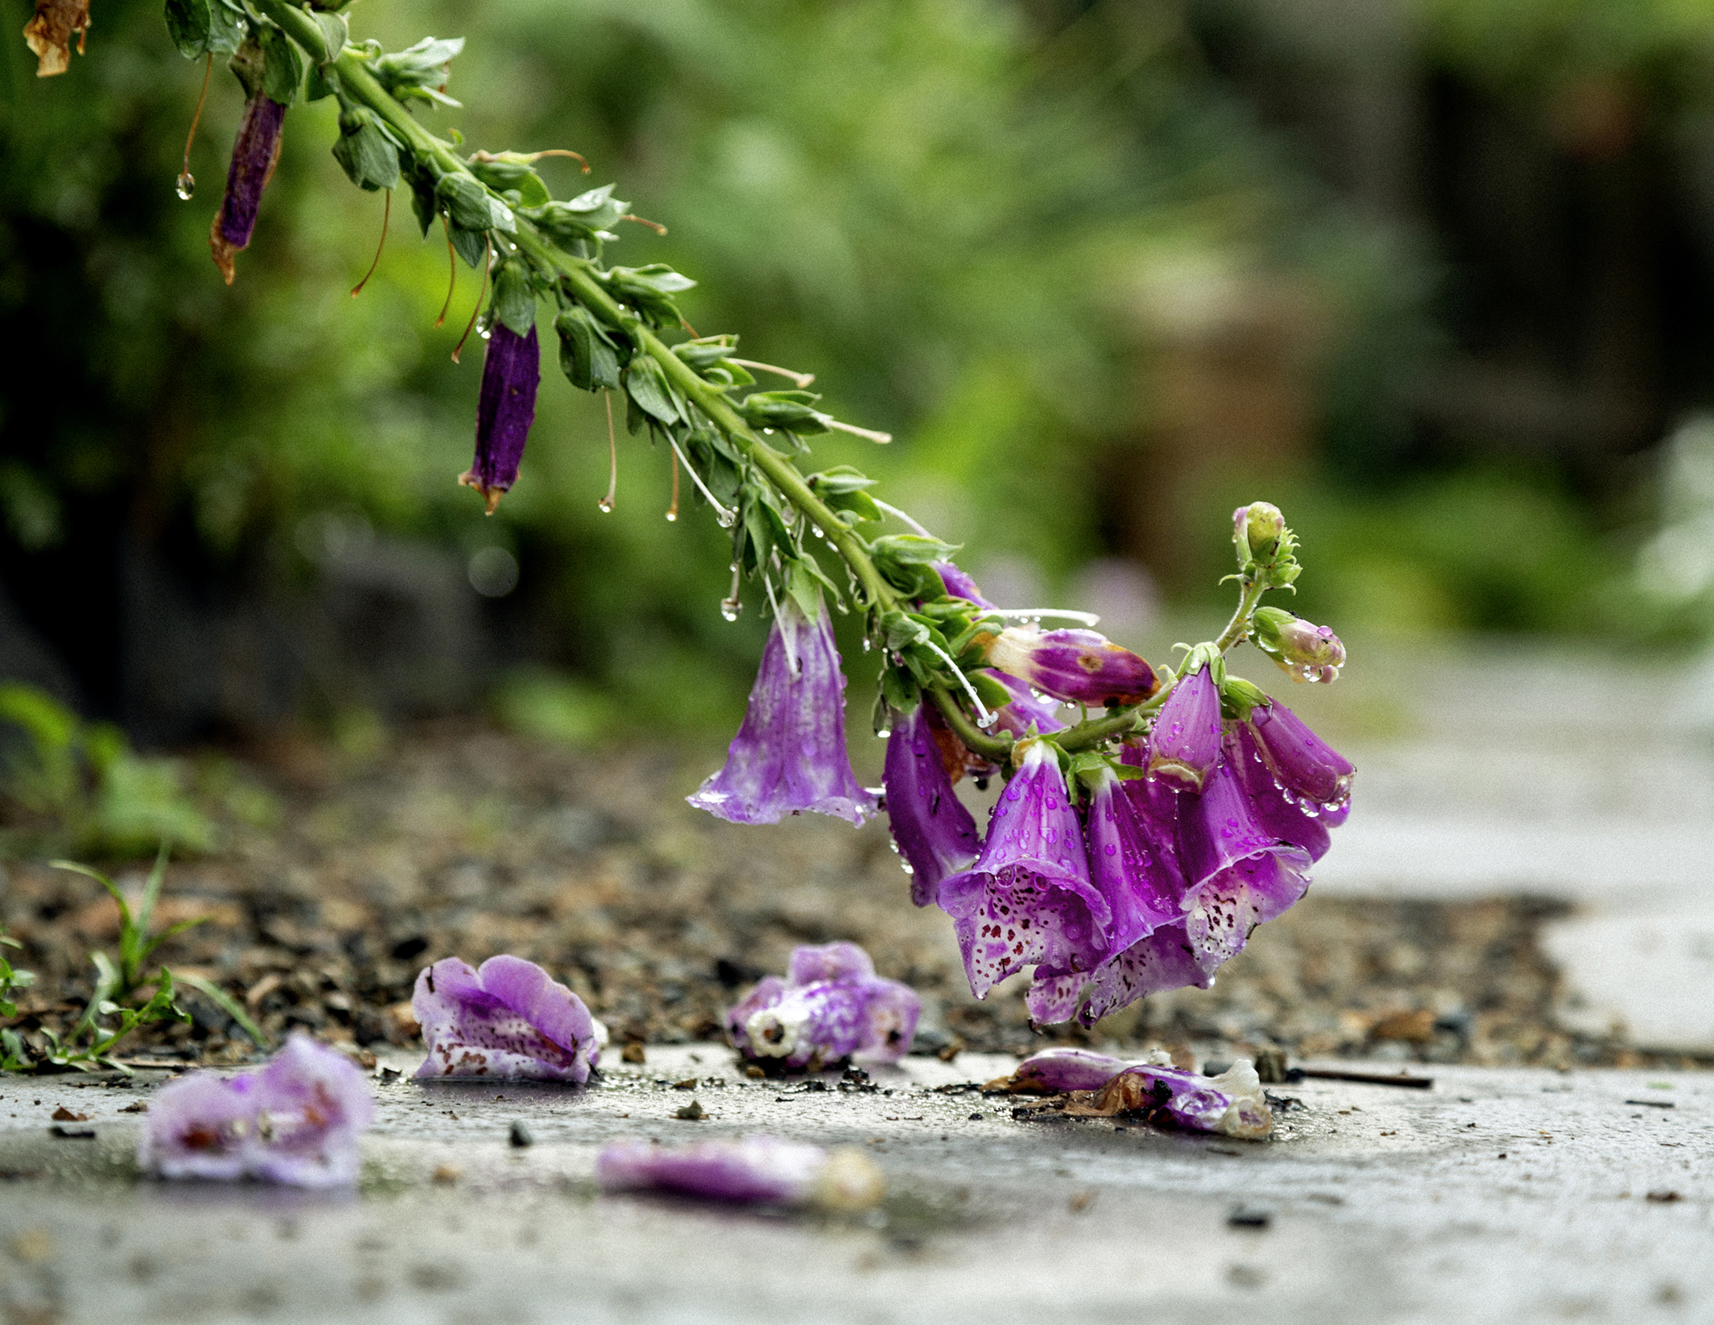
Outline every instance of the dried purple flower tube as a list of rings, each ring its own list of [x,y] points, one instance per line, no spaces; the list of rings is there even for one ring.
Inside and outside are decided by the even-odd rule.
[[[892,836],[911,878],[912,901],[919,907],[935,902],[940,882],[948,875],[970,866],[980,852],[980,841],[973,817],[956,795],[922,705],[908,715],[897,716],[887,744],[883,776],[886,807]]]
[[[826,606],[820,603],[816,621],[809,620],[789,594],[779,606],[741,728],[731,743],[726,764],[686,801],[732,823],[771,824],[786,816],[807,811],[833,815],[860,825],[876,808],[875,797],[858,785],[851,768],[845,740],[844,705],[845,681]]]
[[[1348,802],[1354,771],[1352,764],[1325,743],[1285,705],[1273,701],[1252,709],[1246,724],[1260,755],[1284,787],[1295,794],[1328,806]]]
[[[459,476],[459,482],[476,490],[485,500],[487,512],[492,515],[502,497],[515,483],[534,416],[540,377],[538,336],[533,324],[524,337],[497,320],[486,343],[483,373],[479,394],[475,458],[471,469]]]
[[[1247,1139],[1259,1139],[1271,1132],[1272,1120],[1254,1065],[1242,1059],[1221,1076],[1211,1077],[1171,1066],[1164,1053],[1156,1050],[1141,1061],[1126,1061],[1078,1049],[1061,1048],[1043,1051],[1022,1060],[1009,1078],[988,1084],[1016,1092],[1079,1093],[1066,1107],[1066,1113],[1084,1117],[1143,1112],[1157,1120],[1182,1129],[1219,1133]]]
[[[295,1186],[328,1187],[353,1183],[359,1168],[359,1136],[372,1120],[373,1102],[364,1074],[349,1059],[297,1032],[264,1068],[227,1078],[201,1071],[164,1086],[152,1102],[139,1151],[139,1164],[162,1177],[232,1180],[247,1176]]]
[[[1156,716],[1149,740],[1149,755],[1146,768],[1150,776],[1166,780],[1182,790],[1201,791],[1220,754],[1222,728],[1219,693],[1208,665],[1178,679]]]
[[[249,245],[257,218],[262,195],[270,181],[279,157],[286,108],[260,92],[248,99],[231,160],[225,193],[210,229],[211,253],[228,286],[235,278],[234,255]]]
[[[515,956],[493,956],[476,969],[456,958],[447,958],[419,972],[411,1007],[422,1029],[429,1055],[415,1074],[417,1078],[471,1077],[585,1082],[598,1060],[607,1032],[572,990],[552,980],[541,967]]]
[[[1109,914],[1106,902],[1090,883],[1082,833],[1053,749],[1042,741],[1031,741],[1014,748],[1017,769],[994,809],[982,853],[972,868],[947,878],[940,887],[939,904],[953,917],[973,995],[983,999],[994,985],[1033,963],[1064,971],[1085,970],[1101,960]]]
[[[1038,1090],[1051,1093],[1079,1090],[1098,1090],[1120,1072],[1140,1061],[1123,1059],[1080,1048],[1056,1047],[1034,1053],[1019,1063],[1009,1079],[1009,1088],[1014,1091]]]
[[[985,657],[991,666],[1019,678],[1037,690],[1068,702],[1079,702],[1089,705],[1127,705],[1140,703],[1155,693],[1160,684],[1147,661],[1094,631],[1075,627],[1044,632],[1031,628],[1007,627],[986,638]]]
[[[615,1142],[603,1148],[596,1161],[596,1178],[607,1191],[649,1189],[677,1192],[721,1201],[794,1205],[813,1204],[832,1209],[860,1210],[879,1203],[885,1182],[871,1159],[855,1149],[825,1150],[821,1147],[765,1135],[753,1135],[737,1140],[713,1140],[676,1148],[638,1140]]]
[[[903,983],[875,976],[870,957],[853,943],[839,942],[821,946],[807,945],[794,948],[786,981],[769,975],[726,1016],[726,1028],[733,1043],[744,1055],[758,1059],[779,1059],[792,1068],[834,1062],[849,1056],[884,1062],[896,1061],[908,1052],[921,1008],[917,994]]]

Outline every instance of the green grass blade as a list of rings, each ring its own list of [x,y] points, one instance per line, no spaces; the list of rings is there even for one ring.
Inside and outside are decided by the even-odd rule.
[[[237,1024],[258,1047],[266,1050],[273,1047],[272,1041],[260,1028],[241,1005],[215,984],[199,976],[181,973],[177,977],[178,982],[195,990],[208,998]]]

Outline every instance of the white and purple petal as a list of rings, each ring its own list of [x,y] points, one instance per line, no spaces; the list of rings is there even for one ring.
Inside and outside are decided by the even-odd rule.
[[[969,866],[979,854],[980,842],[973,817],[958,798],[946,771],[923,705],[907,716],[898,716],[887,744],[883,780],[890,830],[902,858],[911,874],[912,901],[920,907],[934,903],[942,879]]]
[[[417,1078],[468,1077],[584,1082],[599,1059],[606,1032],[576,994],[534,964],[513,956],[496,956],[477,969],[454,957],[442,960],[420,972],[412,999],[412,1010],[422,1028],[429,1055],[416,1073]]]

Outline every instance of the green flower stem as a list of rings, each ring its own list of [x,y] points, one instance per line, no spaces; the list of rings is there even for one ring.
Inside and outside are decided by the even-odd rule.
[[[929,688],[929,694],[956,735],[972,751],[998,763],[1009,762],[1012,747],[1011,739],[987,734],[977,727],[945,685],[937,684]]]
[[[855,574],[871,610],[884,611],[899,607],[898,595],[876,570],[865,540],[815,494],[799,471],[749,427],[722,390],[702,378],[631,312],[611,297],[594,275],[591,263],[565,253],[544,239],[524,217],[518,216],[513,242],[537,265],[557,272],[582,306],[625,335],[660,366],[669,379],[717,425],[802,513],[816,525]],[[458,172],[475,177],[448,143],[429,132],[375,79],[358,50],[348,46],[331,66],[345,94],[380,116],[422,162],[431,162],[443,172]],[[1011,741],[981,732],[943,684],[928,691],[960,739],[975,752],[1001,762],[1009,756]],[[321,29],[307,11],[280,0],[257,0],[259,9],[312,55],[323,49]]]
[[[1222,653],[1247,638],[1252,613],[1268,586],[1257,579],[1244,579],[1240,603],[1232,618],[1220,635],[1214,642],[1215,648]]]

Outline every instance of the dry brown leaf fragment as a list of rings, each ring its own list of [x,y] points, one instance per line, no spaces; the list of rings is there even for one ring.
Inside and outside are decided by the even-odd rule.
[[[73,34],[78,34],[78,55],[84,54],[86,36],[90,23],[87,0],[36,0],[34,16],[23,30],[27,45],[38,58],[37,77],[51,77],[66,72],[70,62],[70,41]]]

